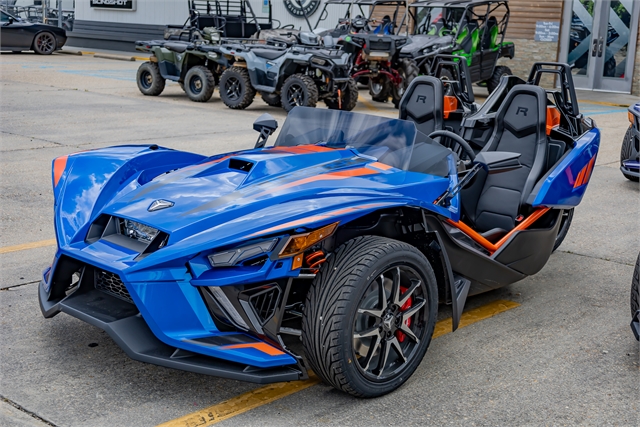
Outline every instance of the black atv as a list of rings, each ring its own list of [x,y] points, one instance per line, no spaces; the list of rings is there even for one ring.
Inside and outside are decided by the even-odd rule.
[[[411,4],[409,8],[413,31],[411,38],[412,42],[402,48],[400,57],[411,58],[415,60],[422,74],[433,75],[433,58],[439,54],[451,54],[464,57],[468,65],[472,82],[486,86],[490,94],[497,87],[502,76],[513,74],[507,66],[497,66],[498,58],[514,58],[515,48],[513,42],[505,42],[504,38],[510,15],[509,8],[506,0],[437,0],[435,1],[419,1]],[[454,78],[445,73],[442,78]]]

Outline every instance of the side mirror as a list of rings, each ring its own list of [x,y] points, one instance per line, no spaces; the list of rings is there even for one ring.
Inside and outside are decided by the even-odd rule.
[[[260,148],[264,147],[268,139],[268,137],[274,133],[278,126],[277,121],[270,114],[266,113],[256,119],[253,124],[253,129],[261,133],[260,134],[254,148]]]
[[[518,160],[522,153],[504,152],[482,152],[476,155],[474,162],[481,165],[483,168],[487,169],[489,174],[501,173],[514,170],[519,168],[522,166]]]

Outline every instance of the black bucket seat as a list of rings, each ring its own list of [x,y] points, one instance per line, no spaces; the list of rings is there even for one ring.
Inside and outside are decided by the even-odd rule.
[[[500,151],[521,153],[519,160],[522,167],[512,171],[490,175],[483,171],[476,175],[475,181],[461,192],[461,203],[465,221],[477,232],[485,232],[496,229],[508,231],[516,226],[520,215],[526,216],[530,207],[526,207],[526,201],[537,181],[546,173],[548,142],[546,131],[546,118],[547,98],[545,90],[537,86],[523,84],[512,87],[496,114],[493,134],[481,151]]]

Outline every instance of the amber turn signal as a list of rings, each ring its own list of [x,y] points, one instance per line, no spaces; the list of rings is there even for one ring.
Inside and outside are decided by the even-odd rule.
[[[279,254],[280,257],[286,257],[300,253],[317,243],[332,235],[337,228],[338,222],[337,222],[311,232],[297,235],[291,236]]]

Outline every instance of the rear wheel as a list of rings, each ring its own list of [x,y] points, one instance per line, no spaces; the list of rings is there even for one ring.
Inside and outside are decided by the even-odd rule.
[[[152,62],[144,62],[139,68],[137,72],[137,84],[139,89],[144,95],[151,96],[156,96],[161,94],[165,87],[165,79],[161,76],[158,65]]]
[[[554,244],[553,251],[555,251],[562,243],[568,233],[569,229],[571,225],[574,212],[574,208],[566,210],[563,210],[561,217],[561,222],[559,231]]]
[[[633,151],[633,136],[631,127],[629,127],[624,137],[622,146],[621,151],[620,159],[621,167],[623,161],[628,160],[631,158]],[[632,181],[638,182],[640,178],[623,173],[624,177]]]
[[[496,66],[493,73],[492,77],[486,81],[487,85],[488,92],[491,93],[496,89],[499,84],[502,77],[505,76],[513,75],[513,74],[509,67],[503,66]]]
[[[429,345],[434,329],[438,305],[436,278],[428,260],[414,247],[403,242],[375,236],[363,236],[348,241],[338,248],[322,267],[308,292],[303,316],[302,333],[303,345],[312,369],[326,382],[336,388],[359,397],[374,397],[383,395],[400,387],[413,373],[421,361]]]
[[[221,98],[227,107],[234,109],[245,109],[252,103],[256,95],[256,91],[251,84],[249,73],[245,68],[233,66],[224,71],[220,79],[220,85],[219,89]]]
[[[357,85],[356,80],[350,79],[347,84],[344,88],[340,93],[342,95],[340,102],[338,99],[339,95],[336,90],[336,92],[332,98],[325,98],[324,101],[329,109],[339,109],[345,111],[350,111],[354,109],[357,104],[359,94]]]
[[[37,34],[33,42],[33,48],[36,53],[43,55],[48,55],[54,52],[57,46],[57,43],[55,37],[52,33],[45,31]]]
[[[391,92],[392,98],[395,108],[398,108],[401,99],[412,80],[417,77],[419,73],[419,69],[414,60],[407,58],[399,59],[398,73],[402,76],[402,82],[398,85],[392,85],[392,90]]]
[[[282,106],[280,94],[276,93],[273,93],[261,92],[261,96],[264,102],[268,105],[274,107],[280,107]]]
[[[191,68],[187,73],[184,80],[184,89],[189,99],[195,102],[207,102],[212,97],[215,86],[215,80],[211,71],[206,66],[199,65]]]
[[[311,77],[303,74],[295,74],[287,78],[282,88],[281,97],[282,106],[287,112],[291,111],[294,107],[299,106],[315,107],[319,98],[317,86]]]

